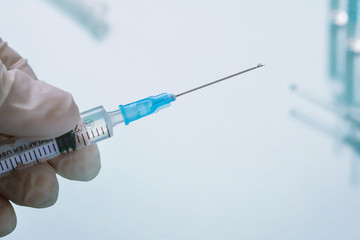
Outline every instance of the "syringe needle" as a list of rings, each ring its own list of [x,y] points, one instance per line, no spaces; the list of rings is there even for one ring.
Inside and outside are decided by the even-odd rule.
[[[247,69],[237,73],[231,75],[217,80],[206,84],[195,88],[184,92],[179,94],[175,95],[176,99],[178,97],[189,93],[209,86],[220,82],[234,77],[245,73],[259,68],[264,66],[266,66],[262,64],[258,64],[257,66]]]

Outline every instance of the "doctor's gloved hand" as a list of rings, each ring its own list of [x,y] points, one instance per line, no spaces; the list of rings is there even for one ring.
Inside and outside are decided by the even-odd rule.
[[[79,110],[70,94],[37,79],[31,68],[23,58],[0,39],[0,141],[13,136],[40,139],[45,139],[59,136],[73,129],[79,120]],[[83,181],[89,181],[97,175],[100,169],[100,155],[96,144],[87,147],[68,154],[62,155],[45,163],[20,171],[15,174],[0,179],[0,236],[5,236],[14,230],[16,226],[16,216],[11,202],[19,205],[37,208],[49,207],[56,202],[59,189],[56,173],[68,179]]]

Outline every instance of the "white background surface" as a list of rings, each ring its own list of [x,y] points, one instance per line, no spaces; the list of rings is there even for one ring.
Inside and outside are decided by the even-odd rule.
[[[360,187],[356,182],[358,159],[347,146],[337,146],[333,139],[291,118],[289,112],[294,106],[323,115],[288,92],[288,85],[294,81],[323,95],[328,94],[327,65],[327,1],[297,1],[277,0],[273,1],[197,0],[107,1],[109,9],[108,20],[111,25],[111,33],[103,42],[97,42],[84,30],[46,1],[0,0],[0,36],[28,60],[40,79],[71,92],[82,111],[103,104],[107,110],[114,110],[118,105],[163,92],[176,93],[253,66],[260,62],[266,64],[265,68],[179,99],[172,107],[126,127],[122,126],[115,129],[114,138],[100,144],[102,159],[102,170],[94,181],[87,183],[74,182],[60,178],[60,193],[56,205],[47,209],[16,208],[18,223],[17,230],[4,239],[87,239],[170,240],[307,239],[360,239]]]

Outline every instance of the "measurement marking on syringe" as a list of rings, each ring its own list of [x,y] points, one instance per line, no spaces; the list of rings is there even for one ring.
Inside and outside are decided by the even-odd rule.
[[[37,164],[38,163],[39,163],[37,156],[35,152],[35,149],[33,152],[35,156]],[[40,152],[40,151],[39,150],[39,152]]]
[[[21,155],[19,155],[19,158],[22,164],[23,164],[23,161]]]
[[[29,151],[28,154],[29,155],[31,160],[33,160],[32,156]]]
[[[95,137],[93,130],[91,130],[91,132],[94,139]]]
[[[0,163],[1,168],[4,172],[4,168],[1,161]]]
[[[105,133],[103,129],[103,127],[101,127],[102,132],[103,136]]]
[[[107,133],[108,131],[108,136],[111,137],[109,130],[107,125],[106,124]]]
[[[80,143],[80,139],[78,135],[76,135],[78,142],[79,143]]]
[[[50,155],[52,152],[49,144],[48,146],[49,151]]]
[[[42,156],[42,154],[39,148],[38,151],[41,158]],[[34,155],[36,155],[35,151],[33,151],[34,153]]]
[[[56,148],[54,143],[52,144],[54,151],[55,152],[56,152]]]
[[[27,163],[28,161],[26,154],[24,154],[25,160]]]
[[[4,161],[7,169],[8,168],[9,168],[7,161]]]
[[[85,147],[87,145],[83,134],[81,134],[82,138],[84,142]]]
[[[12,162],[10,158],[9,160],[13,171],[15,171],[15,167],[14,167]]]
[[[96,130],[97,133],[99,137],[100,135],[97,127]]]
[[[86,131],[87,137],[89,141],[90,139],[90,137],[88,132]]]
[[[43,150],[45,155],[47,155],[47,153],[45,147],[46,146],[43,146]]]

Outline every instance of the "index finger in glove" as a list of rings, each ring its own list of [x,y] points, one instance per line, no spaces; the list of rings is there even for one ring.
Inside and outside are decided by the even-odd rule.
[[[42,81],[37,81],[33,79],[27,74],[17,69],[7,71],[4,65],[0,63],[0,133],[9,135],[42,138],[48,138],[62,135],[73,128],[77,123],[79,119],[79,112],[78,108],[70,94],[46,83]]]
[[[22,58],[18,53],[7,45],[7,43],[0,38],[0,59],[3,63],[6,66],[7,70],[18,69],[29,75],[32,79],[37,79],[37,77],[28,63],[26,59]]]

